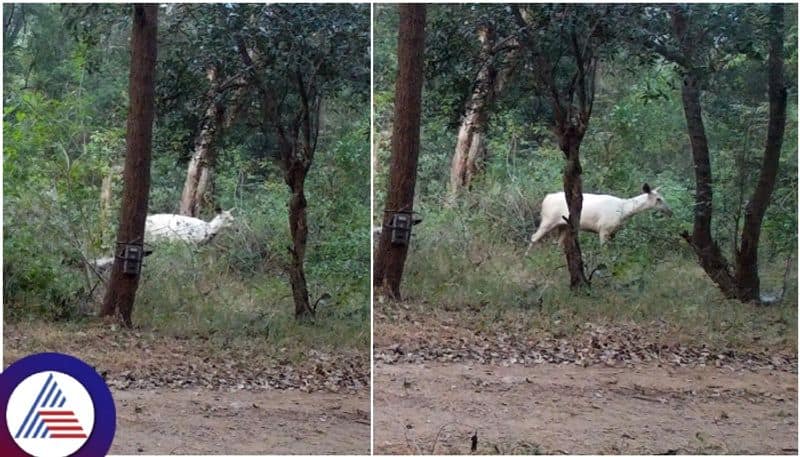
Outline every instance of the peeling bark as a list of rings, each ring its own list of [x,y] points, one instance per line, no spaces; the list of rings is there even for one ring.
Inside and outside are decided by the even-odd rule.
[[[512,70],[517,52],[513,49],[505,51],[505,61],[499,71],[496,62],[497,57],[495,31],[487,26],[482,26],[477,33],[481,45],[480,59],[482,66],[475,79],[471,96],[466,105],[464,114],[458,134],[454,155],[451,163],[450,184],[451,197],[456,197],[460,192],[470,189],[473,178],[481,172],[488,154],[486,143],[486,133],[490,107],[502,90]]]
[[[216,68],[211,67],[208,73],[211,86],[207,94],[208,106],[201,121],[194,145],[194,152],[189,164],[180,203],[180,214],[193,217],[198,217],[204,207],[213,206],[213,198],[211,194],[212,179],[216,158],[216,146],[217,140],[221,133],[225,117],[225,107],[219,99],[220,95],[220,88]]]

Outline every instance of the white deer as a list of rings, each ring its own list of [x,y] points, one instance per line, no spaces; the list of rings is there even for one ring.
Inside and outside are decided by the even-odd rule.
[[[173,214],[156,214],[147,216],[145,227],[145,243],[156,243],[164,241],[182,241],[192,244],[203,244],[209,242],[222,229],[233,224],[234,218],[230,211],[221,211],[211,221],[207,222],[197,218]]]
[[[636,214],[648,210],[653,209],[672,217],[672,211],[659,192],[659,188],[651,189],[649,185],[645,183],[642,188],[643,194],[627,199],[623,199],[609,195],[583,194],[583,203],[580,222],[580,230],[598,233],[602,245],[616,233],[627,219]],[[532,236],[526,255],[534,245],[552,230],[558,228],[561,232],[560,241],[562,245],[566,234],[564,228],[567,223],[565,219],[570,215],[564,192],[548,194],[543,200],[541,210],[541,221],[537,230]]]
[[[192,244],[201,244],[209,242],[220,230],[232,224],[234,218],[230,210],[220,212],[209,222],[191,217],[173,214],[157,214],[147,216],[145,227],[145,243],[157,243],[167,241],[182,241]],[[115,259],[112,255],[87,261],[89,265],[98,275],[103,275],[110,271]],[[144,256],[150,255],[153,251],[145,248]]]

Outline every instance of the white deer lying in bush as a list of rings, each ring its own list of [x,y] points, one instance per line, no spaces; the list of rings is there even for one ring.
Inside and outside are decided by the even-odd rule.
[[[234,219],[230,211],[221,211],[209,222],[191,217],[173,214],[158,214],[147,216],[145,227],[145,243],[157,243],[165,241],[182,241],[192,244],[201,244],[209,242],[221,229],[231,225]],[[114,262],[114,256],[107,256],[88,261],[88,263],[97,274],[104,275],[110,270]],[[145,256],[150,255],[153,251],[145,248]]]
[[[616,233],[627,219],[636,214],[651,209],[658,211],[671,217],[672,211],[658,192],[659,188],[651,189],[646,182],[643,186],[643,194],[628,199],[624,199],[608,195],[601,195],[584,193],[580,224],[580,230],[595,232],[599,234],[601,245]],[[570,215],[564,192],[550,193],[543,199],[541,211],[541,221],[537,230],[532,236],[526,254],[530,251],[533,245],[555,228],[561,230],[560,241],[562,245],[566,233],[564,229],[567,223],[565,219]]]
[[[231,225],[234,219],[230,211],[221,211],[211,221],[207,222],[197,218],[173,214],[156,214],[147,216],[145,228],[145,243],[156,243],[164,241],[182,241],[192,244],[203,244],[209,242],[222,229]]]

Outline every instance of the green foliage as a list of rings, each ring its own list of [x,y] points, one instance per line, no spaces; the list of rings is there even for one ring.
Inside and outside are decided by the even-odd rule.
[[[313,30],[308,21],[337,30],[336,43],[343,43],[349,33],[355,37],[347,49],[361,46],[359,55],[336,54],[342,68],[350,66],[352,81],[336,85],[335,78],[325,79],[323,118],[315,160],[307,180],[309,231],[306,271],[312,301],[328,292],[333,298],[319,307],[315,323],[295,324],[287,274],[289,237],[287,219],[288,190],[275,160],[274,146],[258,136],[258,118],[243,110],[240,119],[224,129],[214,176],[214,200],[224,209],[234,208],[235,226],[220,233],[209,246],[159,245],[146,260],[133,317],[137,325],[179,335],[216,334],[225,338],[256,336],[273,342],[366,347],[369,341],[369,244],[368,93],[365,84],[369,9],[362,6],[326,7],[322,18],[306,5],[291,13],[275,31],[288,34],[293,20],[306,21],[299,28]],[[4,300],[7,318],[78,319],[95,311],[104,291],[102,283],[83,262],[112,254],[122,186],[120,172],[124,157],[128,75],[129,5],[23,5],[25,14],[13,43],[7,43],[5,54],[4,169]],[[159,69],[149,212],[176,213],[198,122],[207,106],[207,65],[218,64],[224,79],[241,70],[241,58],[229,48],[235,41],[228,22],[244,5],[163,5],[160,16]],[[100,200],[102,181],[112,176],[111,208],[103,212]],[[353,10],[351,22],[326,23]]]
[[[675,214],[669,219],[649,212],[632,218],[608,245],[600,247],[596,234],[580,234],[586,266],[595,272],[592,286],[585,296],[569,292],[562,251],[547,241],[526,258],[522,256],[536,224],[541,200],[548,193],[561,190],[564,159],[549,128],[549,111],[531,82],[535,78],[530,69],[518,72],[490,112],[487,141],[489,156],[471,191],[453,205],[448,205],[447,180],[458,128],[451,122],[464,112],[453,100],[463,100],[469,93],[459,82],[469,73],[455,67],[444,67],[425,85],[425,105],[445,108],[424,112],[415,207],[425,221],[415,229],[404,280],[406,297],[435,308],[480,309],[489,320],[501,315],[517,320],[520,311],[530,317],[533,326],[568,317],[571,323],[589,320],[650,322],[659,318],[685,327],[687,332],[733,344],[746,331],[766,331],[778,314],[781,322],[796,322],[796,259],[789,264],[787,294],[782,305],[767,317],[738,302],[725,300],[701,269],[679,233],[693,228],[694,180],[691,156],[680,92],[681,77],[676,66],[662,59],[642,56],[636,42],[617,41],[603,52],[593,113],[581,149],[584,191],[628,197],[640,194],[643,182],[658,187]],[[734,241],[763,154],[767,113],[766,82],[759,34],[737,36],[738,47],[724,47],[727,56],[711,56],[720,61],[704,95],[705,125],[710,144],[714,177],[714,232],[729,259]],[[790,100],[779,177],[763,227],[760,250],[762,288],[769,294],[782,290],[787,259],[794,259],[797,247],[797,84],[796,9],[787,10],[787,79]],[[380,216],[387,180],[394,74],[387,74],[378,80],[375,93],[376,139],[375,213]],[[736,25],[714,29],[733,34],[757,26],[762,6],[707,6],[717,25],[738,14]],[[396,33],[395,16],[377,11],[375,57],[391,63],[395,50],[390,33]],[[433,11],[432,28],[443,23],[462,24],[462,33],[475,28],[474,17],[467,7],[438,5]],[[440,59],[444,53],[471,58],[477,51],[477,43],[462,36],[446,39],[449,50],[425,49],[429,59]],[[630,5],[613,18],[633,33],[639,25]],[[797,340],[790,324],[779,337],[788,348]],[[435,29],[429,47],[446,41]]]

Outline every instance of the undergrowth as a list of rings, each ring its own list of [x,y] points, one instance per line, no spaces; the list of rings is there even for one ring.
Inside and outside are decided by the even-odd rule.
[[[433,313],[438,311],[470,314],[470,323],[477,331],[503,321],[524,322],[533,330],[566,335],[582,331],[585,323],[647,325],[654,322],[668,323],[674,333],[686,341],[736,347],[751,345],[766,347],[778,345],[796,352],[797,336],[797,269],[792,261],[787,274],[785,258],[762,262],[761,280],[763,292],[779,294],[784,286],[784,273],[788,284],[782,304],[762,307],[725,299],[698,265],[689,248],[675,232],[658,234],[651,245],[638,245],[656,222],[656,216],[644,216],[617,234],[614,240],[601,247],[595,234],[583,233],[581,239],[586,269],[593,272],[591,288],[570,291],[563,253],[554,237],[546,238],[525,256],[527,237],[532,231],[532,223],[523,231],[521,221],[493,221],[491,214],[469,206],[433,212],[415,233],[404,279],[405,299],[419,304],[420,312]],[[508,224],[503,235],[498,224]],[[525,207],[519,214],[528,214]]]

